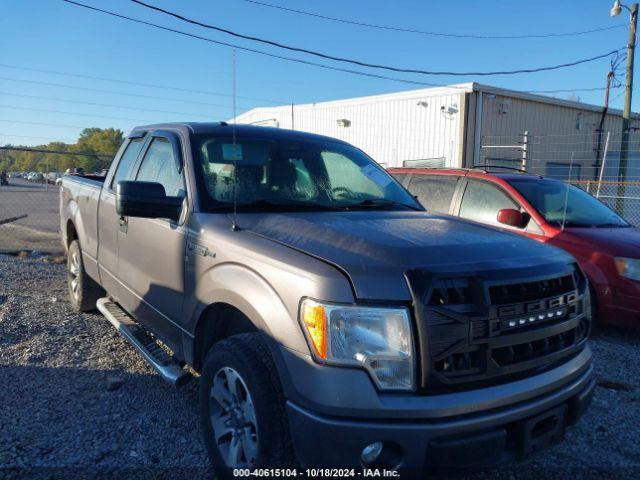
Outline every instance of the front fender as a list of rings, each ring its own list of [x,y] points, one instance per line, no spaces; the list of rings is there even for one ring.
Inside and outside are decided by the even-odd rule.
[[[297,311],[290,311],[283,300],[265,278],[256,271],[245,266],[235,263],[221,263],[206,271],[197,283],[195,295],[197,303],[193,316],[194,332],[197,323],[207,306],[217,303],[224,303],[232,306],[240,311],[260,330],[276,342],[293,350],[303,353],[309,354],[308,347],[297,320]]]

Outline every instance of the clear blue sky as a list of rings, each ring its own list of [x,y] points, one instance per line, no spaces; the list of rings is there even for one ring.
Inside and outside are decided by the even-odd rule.
[[[232,98],[10,68],[6,65],[79,74],[226,94],[232,93],[232,49],[187,38],[66,4],[60,0],[0,0],[3,8],[0,24],[0,143],[39,144],[55,138],[72,143],[83,126],[116,127],[128,131],[137,124],[169,120],[218,120],[232,117]],[[146,0],[152,4],[229,29],[311,49],[365,61],[425,69],[476,70],[512,69],[556,64],[595,55],[626,46],[627,27],[577,37],[513,40],[491,40],[444,38],[377,30],[330,22],[254,5],[241,0]],[[613,0],[461,1],[326,0],[319,2],[284,0],[263,0],[269,3],[365,22],[452,33],[499,34],[535,34],[574,31],[628,23],[627,12],[615,18],[608,16]],[[304,103],[420,88],[390,81],[354,76],[237,51],[237,96],[291,103]],[[543,90],[602,87],[610,60],[604,60],[558,71],[512,76],[482,77],[428,77],[396,74],[404,78],[444,84],[474,81],[520,90]],[[88,4],[223,41],[325,63],[329,62],[283,51],[186,24],[135,5],[128,0],[78,0]],[[171,98],[181,101],[136,97],[33,83],[27,81]],[[583,102],[602,104],[603,91],[575,93]],[[270,102],[238,98],[238,112]],[[70,103],[66,100],[114,105],[128,108]],[[622,108],[620,95],[611,106]],[[634,99],[634,111],[640,100],[640,91]],[[35,125],[20,122],[48,123],[53,125]],[[615,98],[623,89],[612,91]],[[567,98],[570,92],[556,95]]]

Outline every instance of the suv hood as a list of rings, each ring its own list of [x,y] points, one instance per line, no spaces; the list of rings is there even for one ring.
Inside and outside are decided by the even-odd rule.
[[[411,298],[404,276],[408,269],[423,269],[438,273],[481,272],[489,270],[520,269],[529,277],[531,268],[561,264],[566,270],[566,264],[572,261],[572,257],[560,250],[517,235],[446,216],[436,216],[423,212],[375,211],[239,214],[238,223],[242,229],[283,244],[329,263],[342,270],[350,279],[357,298],[373,300],[407,300]]]
[[[606,253],[613,256],[624,256],[634,258],[640,258],[640,228],[628,227],[626,228],[568,228],[560,234],[560,239],[571,243],[577,240],[582,241],[588,248]],[[562,238],[562,234],[567,235],[570,238]]]

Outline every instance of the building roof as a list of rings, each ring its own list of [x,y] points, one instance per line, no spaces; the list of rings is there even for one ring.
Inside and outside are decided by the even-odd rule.
[[[295,109],[313,109],[316,105],[329,106],[345,106],[382,101],[410,99],[418,99],[422,97],[430,97],[440,95],[448,95],[456,93],[466,93],[479,92],[542,103],[588,111],[602,112],[602,106],[552,97],[545,95],[507,89],[473,82],[419,89],[344,99],[302,104],[295,104]],[[250,112],[269,111],[276,109],[291,109],[291,104],[271,107],[257,107],[235,117],[239,119]],[[621,116],[622,110],[609,108],[607,114]],[[640,119],[640,114],[632,113],[633,118]]]

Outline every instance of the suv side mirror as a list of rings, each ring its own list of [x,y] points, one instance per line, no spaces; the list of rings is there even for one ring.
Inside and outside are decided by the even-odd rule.
[[[502,209],[498,211],[497,220],[499,223],[518,228],[524,228],[529,220],[529,216],[520,212],[519,210],[513,209]]]
[[[116,192],[116,210],[119,215],[126,216],[148,218],[167,218],[171,220],[177,221],[180,216],[183,200],[181,197],[173,197],[167,196],[163,185],[155,182],[135,181],[121,181],[117,183]]]

